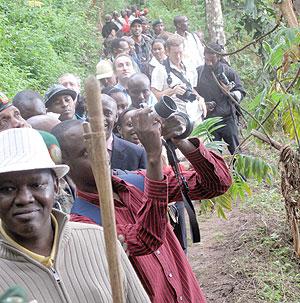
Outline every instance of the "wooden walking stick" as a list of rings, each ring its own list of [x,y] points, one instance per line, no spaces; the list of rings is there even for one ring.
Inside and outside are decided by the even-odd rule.
[[[112,187],[111,180],[111,176],[106,144],[106,140],[104,126],[104,122],[101,99],[100,86],[98,80],[94,77],[90,76],[87,80],[85,84],[86,97],[89,120],[89,123],[84,123],[84,135],[91,164],[98,191],[102,217],[106,247],[106,252],[109,268],[110,281],[111,285],[113,300],[114,303],[125,303],[124,294],[121,276],[119,254],[117,243],[117,238]]]

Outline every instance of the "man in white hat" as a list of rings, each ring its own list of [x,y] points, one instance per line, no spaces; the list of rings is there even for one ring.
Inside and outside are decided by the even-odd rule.
[[[103,88],[110,86],[114,86],[116,83],[116,79],[113,70],[112,63],[108,60],[102,59],[104,60],[100,60],[96,67],[96,78],[100,81],[101,87],[102,88]]]
[[[0,133],[0,269],[0,293],[14,285],[18,285],[25,289],[29,300],[35,300],[40,303],[80,302],[112,302],[111,286],[109,281],[107,260],[105,256],[105,245],[102,229],[95,226],[77,223],[70,223],[67,216],[60,212],[52,209],[54,199],[58,186],[58,180],[68,172],[69,167],[65,165],[55,165],[51,159],[42,138],[38,132],[32,129],[23,128],[6,130]],[[123,250],[119,245],[123,283],[127,302],[150,302]]]

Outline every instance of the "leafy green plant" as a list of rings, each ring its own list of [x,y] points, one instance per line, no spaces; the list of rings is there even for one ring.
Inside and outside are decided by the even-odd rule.
[[[193,130],[192,135],[192,136],[196,136],[200,137],[205,141],[210,140],[210,142],[213,138],[213,137],[212,133],[218,129],[222,128],[225,125],[221,123],[223,119],[220,117],[214,117],[212,118],[208,118],[203,121]]]
[[[206,212],[215,210],[218,217],[226,219],[226,215],[225,211],[232,211],[232,204],[239,200],[243,201],[247,195],[249,196],[252,194],[250,186],[246,180],[250,178],[256,180],[260,183],[264,181],[271,183],[272,178],[276,175],[277,171],[276,167],[266,162],[260,158],[249,155],[236,154],[232,172],[233,182],[229,190],[224,194],[215,198],[201,201],[201,211]],[[224,126],[222,123],[222,118],[218,117],[214,117],[205,120],[199,125],[195,129],[191,135],[200,137],[205,144],[207,148],[217,150],[218,152],[223,151],[225,146],[224,142],[215,142],[211,140],[215,139],[212,132]]]
[[[237,154],[235,157],[234,168],[236,173],[237,173],[244,178],[248,179],[249,178],[253,178],[257,180],[259,182],[265,181],[269,184],[271,183],[272,177],[276,175],[277,173],[277,168],[270,164],[257,157],[256,157],[249,155]]]
[[[96,29],[98,15],[96,9],[90,9],[89,2],[80,0],[76,2],[72,0],[61,1],[57,0],[45,0],[36,5],[32,2],[19,0],[13,1],[0,0],[0,91],[4,91],[10,98],[20,90],[30,88],[38,91],[43,94],[51,84],[55,83],[62,73],[71,72],[83,77],[90,73],[94,73],[94,69],[98,59],[100,44]]]

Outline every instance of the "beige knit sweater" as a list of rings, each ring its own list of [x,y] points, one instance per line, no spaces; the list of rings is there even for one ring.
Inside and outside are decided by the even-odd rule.
[[[112,302],[112,297],[109,279],[107,260],[105,254],[105,245],[102,227],[86,224],[81,223],[69,222],[66,216],[62,213],[57,211],[53,211],[59,225],[59,242],[58,249],[53,268],[49,269],[16,249],[4,241],[0,233],[0,294],[15,284],[23,287],[31,300],[35,299],[39,303],[58,303],[62,302],[75,303],[107,303]],[[120,245],[123,282],[125,292],[126,302],[135,302],[139,303],[150,302],[147,295],[133,269],[126,255]]]

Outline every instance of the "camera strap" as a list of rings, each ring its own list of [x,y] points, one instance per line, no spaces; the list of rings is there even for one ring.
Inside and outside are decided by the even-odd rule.
[[[226,94],[229,100],[234,107],[239,117],[242,117],[247,124],[246,119],[244,115],[241,110],[240,105],[234,98],[235,97],[232,97],[230,93],[226,92]],[[212,70],[212,75],[214,80],[216,83],[220,88],[220,90],[222,86],[215,73]],[[232,111],[232,115],[234,114]],[[223,71],[224,73],[224,68]]]
[[[164,65],[168,76],[167,81],[168,85],[170,86],[172,82],[172,79],[170,75],[171,72],[185,84],[188,86],[186,87],[192,88],[192,86],[188,80],[184,77],[184,75],[177,70],[173,68],[170,65],[170,61],[168,57],[167,59],[163,61],[163,65]]]
[[[187,182],[185,178],[182,174],[180,170],[178,165],[179,161],[175,152],[176,148],[172,141],[170,140],[162,140],[165,147],[167,151],[167,154],[168,160],[181,187],[181,193],[183,201],[189,217],[189,219],[191,230],[193,244],[201,241],[200,232],[194,207],[192,202],[188,194],[189,192],[189,188]]]

